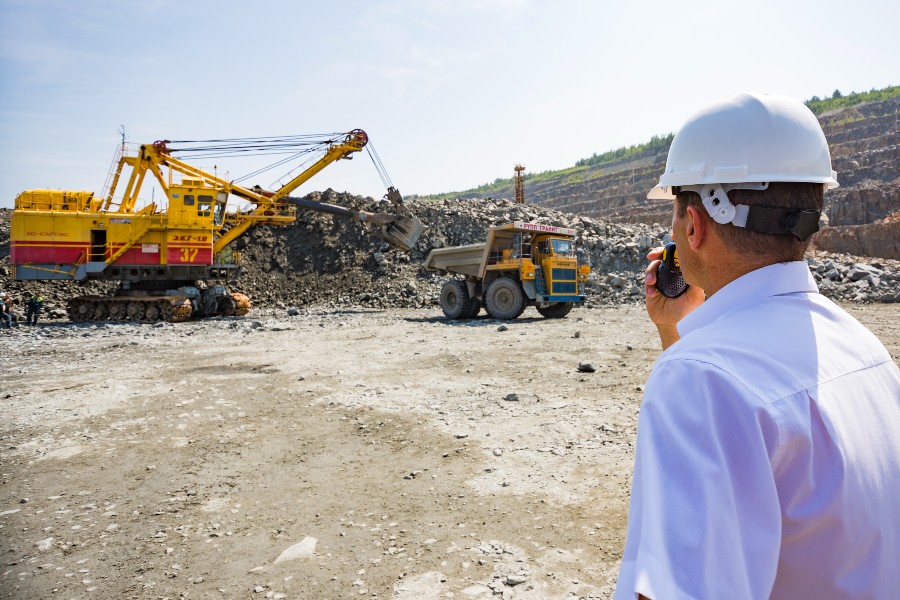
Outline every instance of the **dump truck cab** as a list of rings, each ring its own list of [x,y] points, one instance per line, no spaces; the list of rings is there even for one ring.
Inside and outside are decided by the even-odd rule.
[[[554,237],[548,237],[540,235],[535,238],[536,246],[533,259],[535,266],[535,299],[538,303],[545,302],[573,302],[580,303],[584,301],[583,290],[579,291],[579,267],[573,239]],[[523,284],[529,280],[525,279]]]

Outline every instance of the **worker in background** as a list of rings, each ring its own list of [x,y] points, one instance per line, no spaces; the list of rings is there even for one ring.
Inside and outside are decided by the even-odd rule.
[[[2,325],[8,328],[12,328],[12,297],[7,293],[3,291],[0,295],[0,321],[2,321]]]
[[[29,293],[28,292],[25,304],[26,312],[26,325],[37,325],[38,320],[43,304],[43,298],[39,294]]]
[[[897,598],[900,546],[900,371],[881,342],[845,311],[820,294],[803,258],[810,236],[817,230],[825,189],[837,187],[826,139],[816,117],[800,102],[782,96],[742,94],[713,103],[690,118],[673,139],[660,183],[649,196],[674,199],[672,232],[683,277],[690,287],[677,298],[664,297],[655,287],[662,247],[650,252],[646,280],[646,307],[664,346],[646,385],[639,421],[627,537],[615,599]]]

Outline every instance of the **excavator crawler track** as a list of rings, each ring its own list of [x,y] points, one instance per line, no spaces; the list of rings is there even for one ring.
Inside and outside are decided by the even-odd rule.
[[[137,297],[123,296],[119,297],[81,296],[69,300],[67,311],[70,320],[74,322],[105,322],[114,321],[155,322],[159,321],[176,322],[186,321],[191,317],[193,310],[191,302],[188,298],[180,296],[155,296]]]

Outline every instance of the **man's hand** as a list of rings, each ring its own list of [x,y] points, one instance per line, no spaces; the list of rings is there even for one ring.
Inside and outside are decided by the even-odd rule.
[[[646,270],[645,279],[645,298],[648,315],[657,328],[664,350],[680,339],[676,326],[679,321],[703,302],[705,298],[704,290],[692,285],[679,298],[668,298],[655,288],[657,272],[663,252],[663,247],[656,247],[648,253],[647,258],[651,261]]]

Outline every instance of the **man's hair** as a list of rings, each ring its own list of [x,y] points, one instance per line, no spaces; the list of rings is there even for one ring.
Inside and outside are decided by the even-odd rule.
[[[810,241],[801,242],[793,234],[774,234],[755,232],[730,224],[720,224],[710,219],[711,224],[726,245],[736,251],[757,259],[763,258],[778,262],[802,260]],[[799,183],[771,182],[766,190],[754,190],[736,189],[728,192],[729,201],[735,205],[762,206],[793,209],[813,209],[822,212],[824,201],[824,185],[816,183]],[[696,192],[680,191],[676,198],[676,213],[680,218],[685,215],[688,205],[694,206],[704,215],[708,214],[703,206],[700,196]]]

